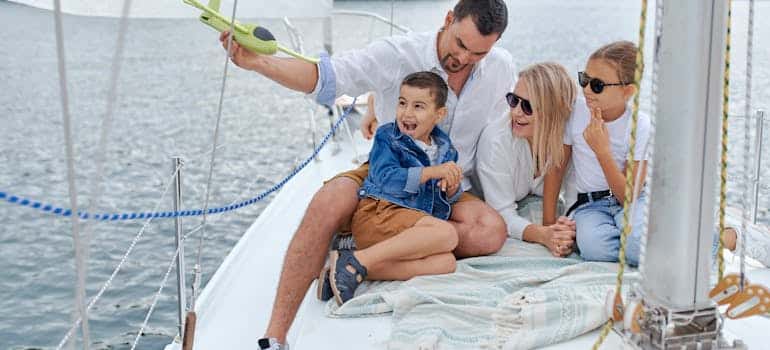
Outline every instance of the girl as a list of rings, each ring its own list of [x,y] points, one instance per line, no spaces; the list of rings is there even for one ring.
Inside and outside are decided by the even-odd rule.
[[[631,167],[633,174],[641,173],[639,179],[645,179],[648,141],[650,130],[650,118],[646,115],[639,113],[633,161],[626,162],[626,158],[630,145],[632,108],[627,103],[636,92],[634,81],[637,48],[632,42],[620,41],[603,46],[591,55],[584,71],[578,73],[579,84],[582,88],[585,99],[576,102],[575,110],[567,125],[564,140],[565,160],[574,159],[577,193],[577,202],[570,208],[576,224],[576,244],[584,260],[617,262],[623,221],[623,204],[625,200],[625,167]],[[632,231],[627,241],[626,254],[628,265],[638,266],[641,228],[646,197],[646,191],[642,190],[632,198],[636,203],[631,221]],[[544,207],[552,210],[544,213],[544,222],[553,222],[556,203],[556,192],[549,189],[559,187],[567,162],[546,175]]]
[[[510,115],[490,124],[483,133],[479,141],[477,153],[477,173],[486,202],[501,214],[506,224],[509,236],[526,241],[542,244],[555,256],[565,256],[573,252],[575,231],[573,221],[562,216],[557,224],[542,225],[543,175],[555,164],[562,164],[566,154],[561,147],[565,126],[575,103],[577,92],[576,86],[563,66],[555,63],[538,63],[530,66],[520,72],[514,91],[505,95],[510,106]],[[575,198],[572,192],[567,198]]]

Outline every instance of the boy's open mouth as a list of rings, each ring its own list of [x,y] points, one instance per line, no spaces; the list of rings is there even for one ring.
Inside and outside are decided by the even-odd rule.
[[[417,127],[417,123],[411,122],[402,122],[402,127],[403,127],[405,131],[414,131]]]

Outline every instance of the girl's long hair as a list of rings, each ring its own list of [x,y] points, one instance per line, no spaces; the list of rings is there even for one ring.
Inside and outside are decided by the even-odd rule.
[[[563,151],[563,137],[567,122],[571,114],[577,94],[577,87],[565,68],[558,63],[546,62],[528,66],[519,73],[519,78],[525,82],[533,109],[537,115],[533,140],[533,153],[538,174],[544,174],[549,171],[551,166],[561,166],[565,157]]]
[[[633,42],[627,41],[617,41],[609,44],[605,45],[598,49],[590,56],[589,60],[600,59],[608,62],[613,65],[621,82],[625,84],[630,84],[634,83],[634,79],[636,67],[637,46]]]

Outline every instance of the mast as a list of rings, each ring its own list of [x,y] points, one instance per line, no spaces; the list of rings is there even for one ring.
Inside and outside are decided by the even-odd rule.
[[[633,300],[625,310],[625,339],[639,348],[650,349],[744,349],[739,341],[729,346],[721,336],[721,322],[718,309],[708,296],[712,263],[712,248],[715,237],[715,205],[717,172],[720,161],[719,151],[723,85],[729,2],[722,0],[666,1],[662,19],[662,29],[655,60],[658,64],[655,136],[650,199],[649,222],[642,273],[642,285],[634,290],[629,299]]]
[[[712,264],[711,252],[715,231],[715,190],[719,157],[721,103],[728,2],[721,0],[671,1],[666,3],[662,21],[662,36],[658,52],[659,69],[658,94],[656,110],[656,138],[654,147],[653,178],[651,184],[650,222],[647,241],[643,282],[644,295],[673,310],[680,311],[702,309],[713,305],[708,296],[710,271]]]

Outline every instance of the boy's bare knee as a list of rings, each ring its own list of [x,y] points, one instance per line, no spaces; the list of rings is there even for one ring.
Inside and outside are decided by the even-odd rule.
[[[450,251],[454,250],[457,246],[459,242],[458,232],[452,224],[446,221],[442,221],[440,229],[443,235],[444,240],[446,244],[446,251]],[[453,261],[455,256],[452,256]]]
[[[452,273],[456,271],[456,260],[455,256],[451,253],[443,253],[430,257],[431,263],[435,265],[437,271],[436,272],[440,274],[445,274]]]
[[[447,221],[438,219],[431,216],[427,216],[419,220],[418,224],[426,225],[430,227],[437,240],[441,242],[441,250],[444,251],[449,252],[455,249],[459,240],[457,231],[453,225]]]

